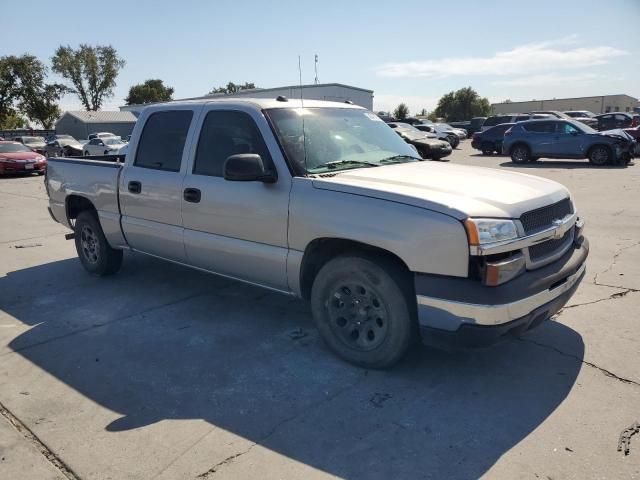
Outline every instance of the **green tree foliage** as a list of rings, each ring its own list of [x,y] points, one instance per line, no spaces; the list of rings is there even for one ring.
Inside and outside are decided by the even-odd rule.
[[[407,105],[403,103],[400,103],[396,108],[393,113],[394,117],[400,120],[406,119],[409,115],[409,109]]]
[[[491,111],[490,104],[487,98],[480,97],[476,91],[470,87],[466,87],[453,92],[449,92],[440,98],[438,105],[434,113],[439,117],[444,118],[448,121],[459,121],[468,120],[474,117],[481,116],[488,116]]]
[[[0,58],[0,123],[21,126],[24,120],[18,111],[27,116],[30,120],[41,123],[45,128],[50,128],[53,123],[60,113],[57,103],[66,88],[62,85],[45,83],[47,68],[42,62],[32,55],[23,55],[19,56],[6,56]]]
[[[163,81],[159,79],[150,79],[141,84],[134,85],[130,88],[129,93],[125,100],[127,105],[133,105],[157,102],[163,102],[172,100],[174,89],[164,85]]]
[[[208,93],[213,94],[220,93],[227,94],[231,94],[243,90],[253,89],[257,88],[254,83],[246,82],[243,84],[236,84],[230,81],[226,86],[214,88]]]
[[[0,115],[0,129],[5,130],[18,129],[27,127],[27,123],[25,119],[20,116],[14,111],[10,111]]]
[[[423,108],[422,108],[419,115],[422,116],[427,116],[428,114],[428,113],[427,109]]]
[[[116,50],[110,46],[91,46],[82,43],[76,51],[71,46],[59,46],[52,58],[53,71],[59,74],[71,84],[69,91],[77,95],[87,111],[96,111],[100,109],[105,99],[113,96],[113,90],[116,84],[116,79],[119,72],[125,65],[125,61],[119,57]]]

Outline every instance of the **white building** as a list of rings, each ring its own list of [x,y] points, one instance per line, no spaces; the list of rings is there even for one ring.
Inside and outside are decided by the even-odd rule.
[[[597,114],[612,112],[632,112],[636,108],[640,106],[638,99],[627,95],[622,94],[618,95],[608,95],[588,97],[562,98],[553,99],[524,101],[495,103],[491,105],[493,114],[524,113],[535,111],[546,111],[550,110],[561,111],[587,110]]]
[[[247,90],[242,90],[232,94],[212,94],[182,100],[188,100],[204,98],[239,97],[266,98],[275,98],[279,96],[284,96],[291,99],[297,99],[301,98],[310,100],[322,100],[338,102],[342,102],[350,101],[354,104],[372,110],[373,106],[373,91],[357,87],[336,83],[326,83],[326,84],[296,85],[271,88],[259,88]],[[129,111],[137,116],[140,112],[146,105],[131,105],[119,107],[121,111]]]

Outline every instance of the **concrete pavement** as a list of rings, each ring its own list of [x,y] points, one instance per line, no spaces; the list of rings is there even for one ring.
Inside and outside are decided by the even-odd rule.
[[[138,255],[127,254],[122,272],[104,280],[86,276],[76,257],[73,243],[62,238],[66,230],[49,219],[41,177],[0,179],[0,478],[146,479],[247,478],[273,479],[378,478],[488,479],[640,478],[640,437],[633,437],[629,457],[616,451],[619,432],[640,418],[640,206],[640,167],[595,169],[582,162],[542,161],[530,166],[514,168],[505,158],[476,155],[466,141],[451,157],[452,162],[520,171],[557,180],[567,186],[586,221],[591,250],[587,277],[568,306],[552,321],[514,341],[485,350],[453,354],[422,348],[393,370],[381,372],[358,369],[336,359],[320,342],[305,302]]]

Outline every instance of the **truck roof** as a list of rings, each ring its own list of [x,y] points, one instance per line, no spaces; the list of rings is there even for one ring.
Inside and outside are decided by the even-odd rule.
[[[245,106],[249,105],[260,109],[283,108],[299,108],[303,106],[306,108],[338,108],[363,109],[363,107],[357,105],[341,102],[334,102],[330,101],[287,98],[286,100],[279,100],[275,98],[263,98],[232,97],[228,98],[221,98],[209,99],[209,98],[168,102],[164,103],[154,103],[147,108],[162,109],[183,105],[206,104],[210,104],[221,103],[238,106],[242,105]]]

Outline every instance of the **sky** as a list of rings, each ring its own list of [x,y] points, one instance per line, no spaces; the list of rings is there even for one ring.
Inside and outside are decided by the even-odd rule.
[[[320,83],[342,83],[374,90],[374,110],[390,110],[404,101],[413,113],[434,109],[443,94],[469,85],[492,102],[614,94],[627,94],[640,99],[640,0],[472,1],[374,1],[251,1],[235,2],[203,1],[161,2],[112,0],[89,15],[86,2],[58,0],[52,10],[50,1],[29,1],[30,21],[8,21],[19,16],[7,15],[0,30],[0,55],[30,53],[50,65],[50,59],[58,45],[112,45],[127,62],[119,75],[113,97],[108,99],[103,109],[112,110],[123,104],[130,86],[157,77],[175,89],[174,99],[200,96],[228,82],[252,82],[263,88],[299,84],[298,55],[301,59],[303,83],[314,83],[314,54],[319,55],[318,76]],[[64,111],[81,109],[81,103],[72,95],[66,95],[60,104]],[[50,80],[61,80],[50,74]]]

